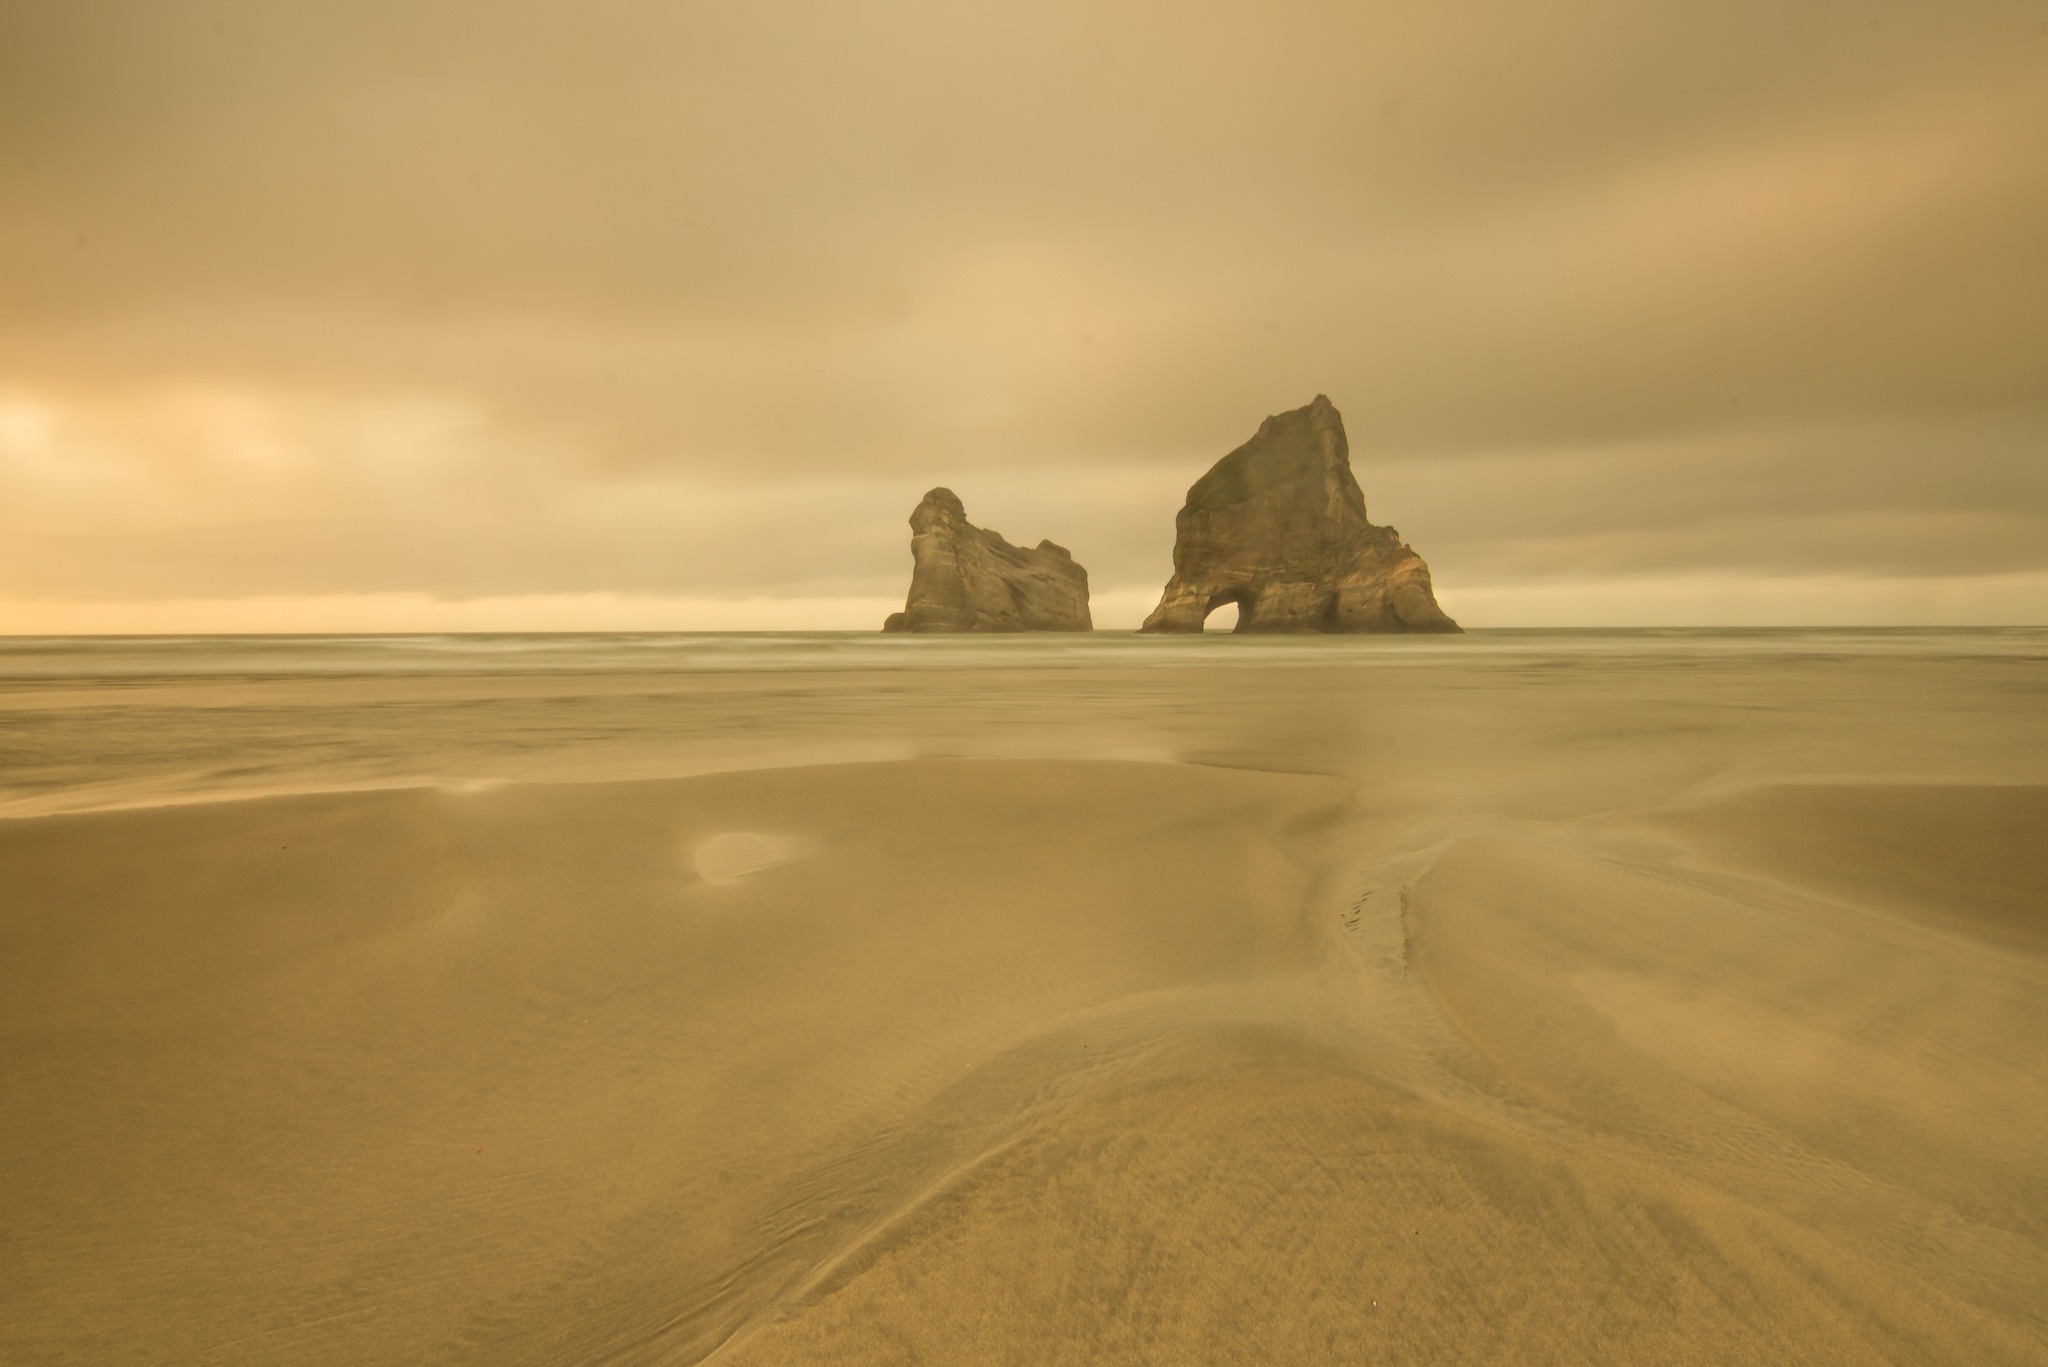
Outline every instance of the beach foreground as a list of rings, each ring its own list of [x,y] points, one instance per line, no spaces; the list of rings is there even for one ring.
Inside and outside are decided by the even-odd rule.
[[[10,1363],[1528,1363],[2043,1362],[2048,1338],[2048,638],[1916,642],[1492,648],[1481,638],[1413,652],[1186,643],[1169,656],[992,654],[712,670],[232,670],[17,673],[0,692],[14,746],[0,823],[0,1168],[8,1189],[0,1359]]]

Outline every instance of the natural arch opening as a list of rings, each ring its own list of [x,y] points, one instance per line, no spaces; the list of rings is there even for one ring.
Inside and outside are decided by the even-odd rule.
[[[1202,629],[1204,633],[1217,632],[1232,632],[1238,628],[1241,618],[1240,603],[1234,599],[1228,599],[1214,606],[1207,615],[1204,620]]]

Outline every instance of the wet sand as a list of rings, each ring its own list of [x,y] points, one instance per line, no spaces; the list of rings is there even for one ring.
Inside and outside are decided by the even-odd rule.
[[[10,1215],[0,1254],[0,1361],[30,1363],[2044,1362],[2048,1342],[2048,667],[2033,658],[1760,656],[1497,659],[1403,663],[798,671],[763,674],[41,680],[0,690],[11,746],[0,829],[0,1159]]]

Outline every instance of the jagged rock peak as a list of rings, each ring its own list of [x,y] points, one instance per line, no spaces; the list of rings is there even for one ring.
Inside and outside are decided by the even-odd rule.
[[[1341,414],[1321,393],[1307,406],[1265,418],[1251,439],[1224,457],[1192,486],[1177,518],[1173,576],[1141,630],[1152,632],[1199,632],[1209,612],[1229,601],[1239,605],[1238,631],[1455,632],[1461,629],[1436,605],[1427,566],[1393,529],[1372,524],[1352,469]]]
[[[913,573],[904,611],[890,615],[882,629],[887,632],[950,632],[1091,631],[1087,574],[1066,549],[1046,540],[1031,550],[1011,545],[996,532],[970,525],[960,498],[944,487],[929,490],[911,514]]]

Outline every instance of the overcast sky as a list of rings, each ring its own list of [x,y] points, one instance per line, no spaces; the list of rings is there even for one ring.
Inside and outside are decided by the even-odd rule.
[[[1468,623],[2048,621],[2048,2],[1472,0],[1390,3],[851,0],[527,3],[0,0],[0,631],[873,626],[902,599],[911,506],[936,483],[1015,542],[1062,542],[1092,573],[1099,625],[1135,626],[1168,576],[1174,513],[1187,486],[1270,414],[1327,392],[1344,414],[1368,507],[1430,561],[1444,607]]]

